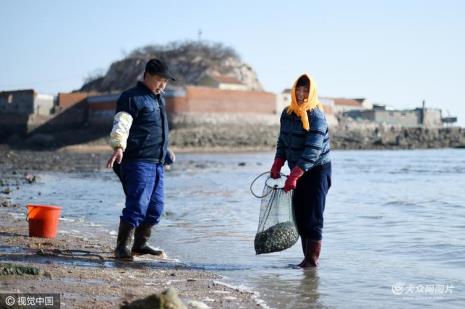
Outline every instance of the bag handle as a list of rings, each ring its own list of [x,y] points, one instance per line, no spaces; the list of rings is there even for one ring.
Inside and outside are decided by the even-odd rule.
[[[277,184],[273,186],[269,186],[267,183],[267,181],[272,177],[268,176],[268,177],[265,182],[265,185],[274,190],[271,190],[267,193],[265,195],[261,196],[257,194],[253,191],[253,186],[256,181],[264,175],[270,175],[271,170],[266,172],[262,173],[255,178],[252,182],[250,186],[250,191],[253,196],[260,199],[265,197],[272,193],[274,191],[280,189]],[[287,177],[287,175],[280,173],[281,176]]]

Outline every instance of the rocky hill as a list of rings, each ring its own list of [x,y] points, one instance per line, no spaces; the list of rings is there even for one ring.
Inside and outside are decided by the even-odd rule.
[[[197,85],[201,79],[207,75],[221,75],[233,77],[240,81],[251,90],[262,90],[262,86],[259,82],[256,74],[250,66],[243,62],[237,52],[230,47],[225,46],[220,43],[213,43],[201,41],[186,41],[184,42],[173,42],[166,45],[149,45],[132,51],[128,56],[121,60],[112,63],[105,75],[89,78],[87,82],[81,87],[80,91],[93,91],[105,93],[122,91],[135,85],[136,81],[142,78],[145,64],[148,59],[156,57],[162,59],[167,62],[177,79],[175,85]]]

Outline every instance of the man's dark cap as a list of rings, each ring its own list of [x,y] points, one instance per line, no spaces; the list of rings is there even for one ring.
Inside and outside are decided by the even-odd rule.
[[[157,75],[170,80],[174,81],[176,80],[173,75],[169,70],[167,64],[163,61],[159,59],[153,58],[148,61],[145,68],[145,72],[148,73],[152,75]]]

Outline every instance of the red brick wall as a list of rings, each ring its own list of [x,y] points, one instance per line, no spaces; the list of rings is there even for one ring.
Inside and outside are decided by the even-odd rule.
[[[273,93],[250,91],[225,90],[215,88],[189,86],[185,88],[185,96],[165,97],[168,115],[172,115],[186,113],[212,113],[241,114],[245,113],[264,114],[271,114],[275,113],[276,105],[276,97]],[[106,112],[113,112],[116,108],[116,101],[89,102],[87,105],[91,118],[94,115],[101,115]]]
[[[188,112],[189,110],[188,102],[186,97],[167,97],[165,98],[167,111],[169,114],[177,113],[181,113]]]
[[[58,101],[57,103],[60,110],[68,108],[83,100],[89,96],[94,94],[95,93],[81,92],[76,92],[74,93],[58,93]]]
[[[178,109],[174,108],[173,112],[189,112],[220,113],[254,113],[271,114],[275,113],[276,105],[276,97],[274,94],[266,92],[248,91],[226,90],[214,88],[188,86],[186,89],[186,95],[187,103],[177,105]]]

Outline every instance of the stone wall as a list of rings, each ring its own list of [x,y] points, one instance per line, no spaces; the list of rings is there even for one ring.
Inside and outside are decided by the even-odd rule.
[[[420,128],[422,127],[413,128],[379,127],[381,128],[358,130],[347,130],[333,131],[331,142],[333,148],[338,149],[416,149],[439,148],[465,148],[465,129],[459,127],[443,128]]]
[[[235,123],[214,121],[207,123],[192,122],[188,121],[180,122],[170,130],[170,143],[172,147],[203,151],[216,148],[220,148],[227,151],[237,151],[242,149],[271,150],[275,148],[279,131],[279,124],[248,121],[243,119]],[[465,148],[465,129],[457,127],[443,128],[406,128],[378,126],[380,127],[350,128],[337,127],[330,129],[331,143],[332,149],[409,149],[446,148],[450,147]],[[84,127],[68,130],[43,131],[39,130],[35,131],[24,140],[15,140],[17,145],[30,146],[46,148],[60,148],[68,145],[83,144],[92,144],[107,145],[112,123],[104,126],[94,126]]]
[[[330,131],[332,149],[416,149],[439,148],[465,148],[465,129],[457,127],[449,128],[410,128],[378,127],[361,130],[334,128]],[[240,125],[226,124],[211,124],[207,126],[184,126],[171,130],[170,144],[179,148],[226,147],[239,148],[243,147],[263,149],[273,149],[276,145],[279,129],[279,125],[261,125],[245,123]]]

